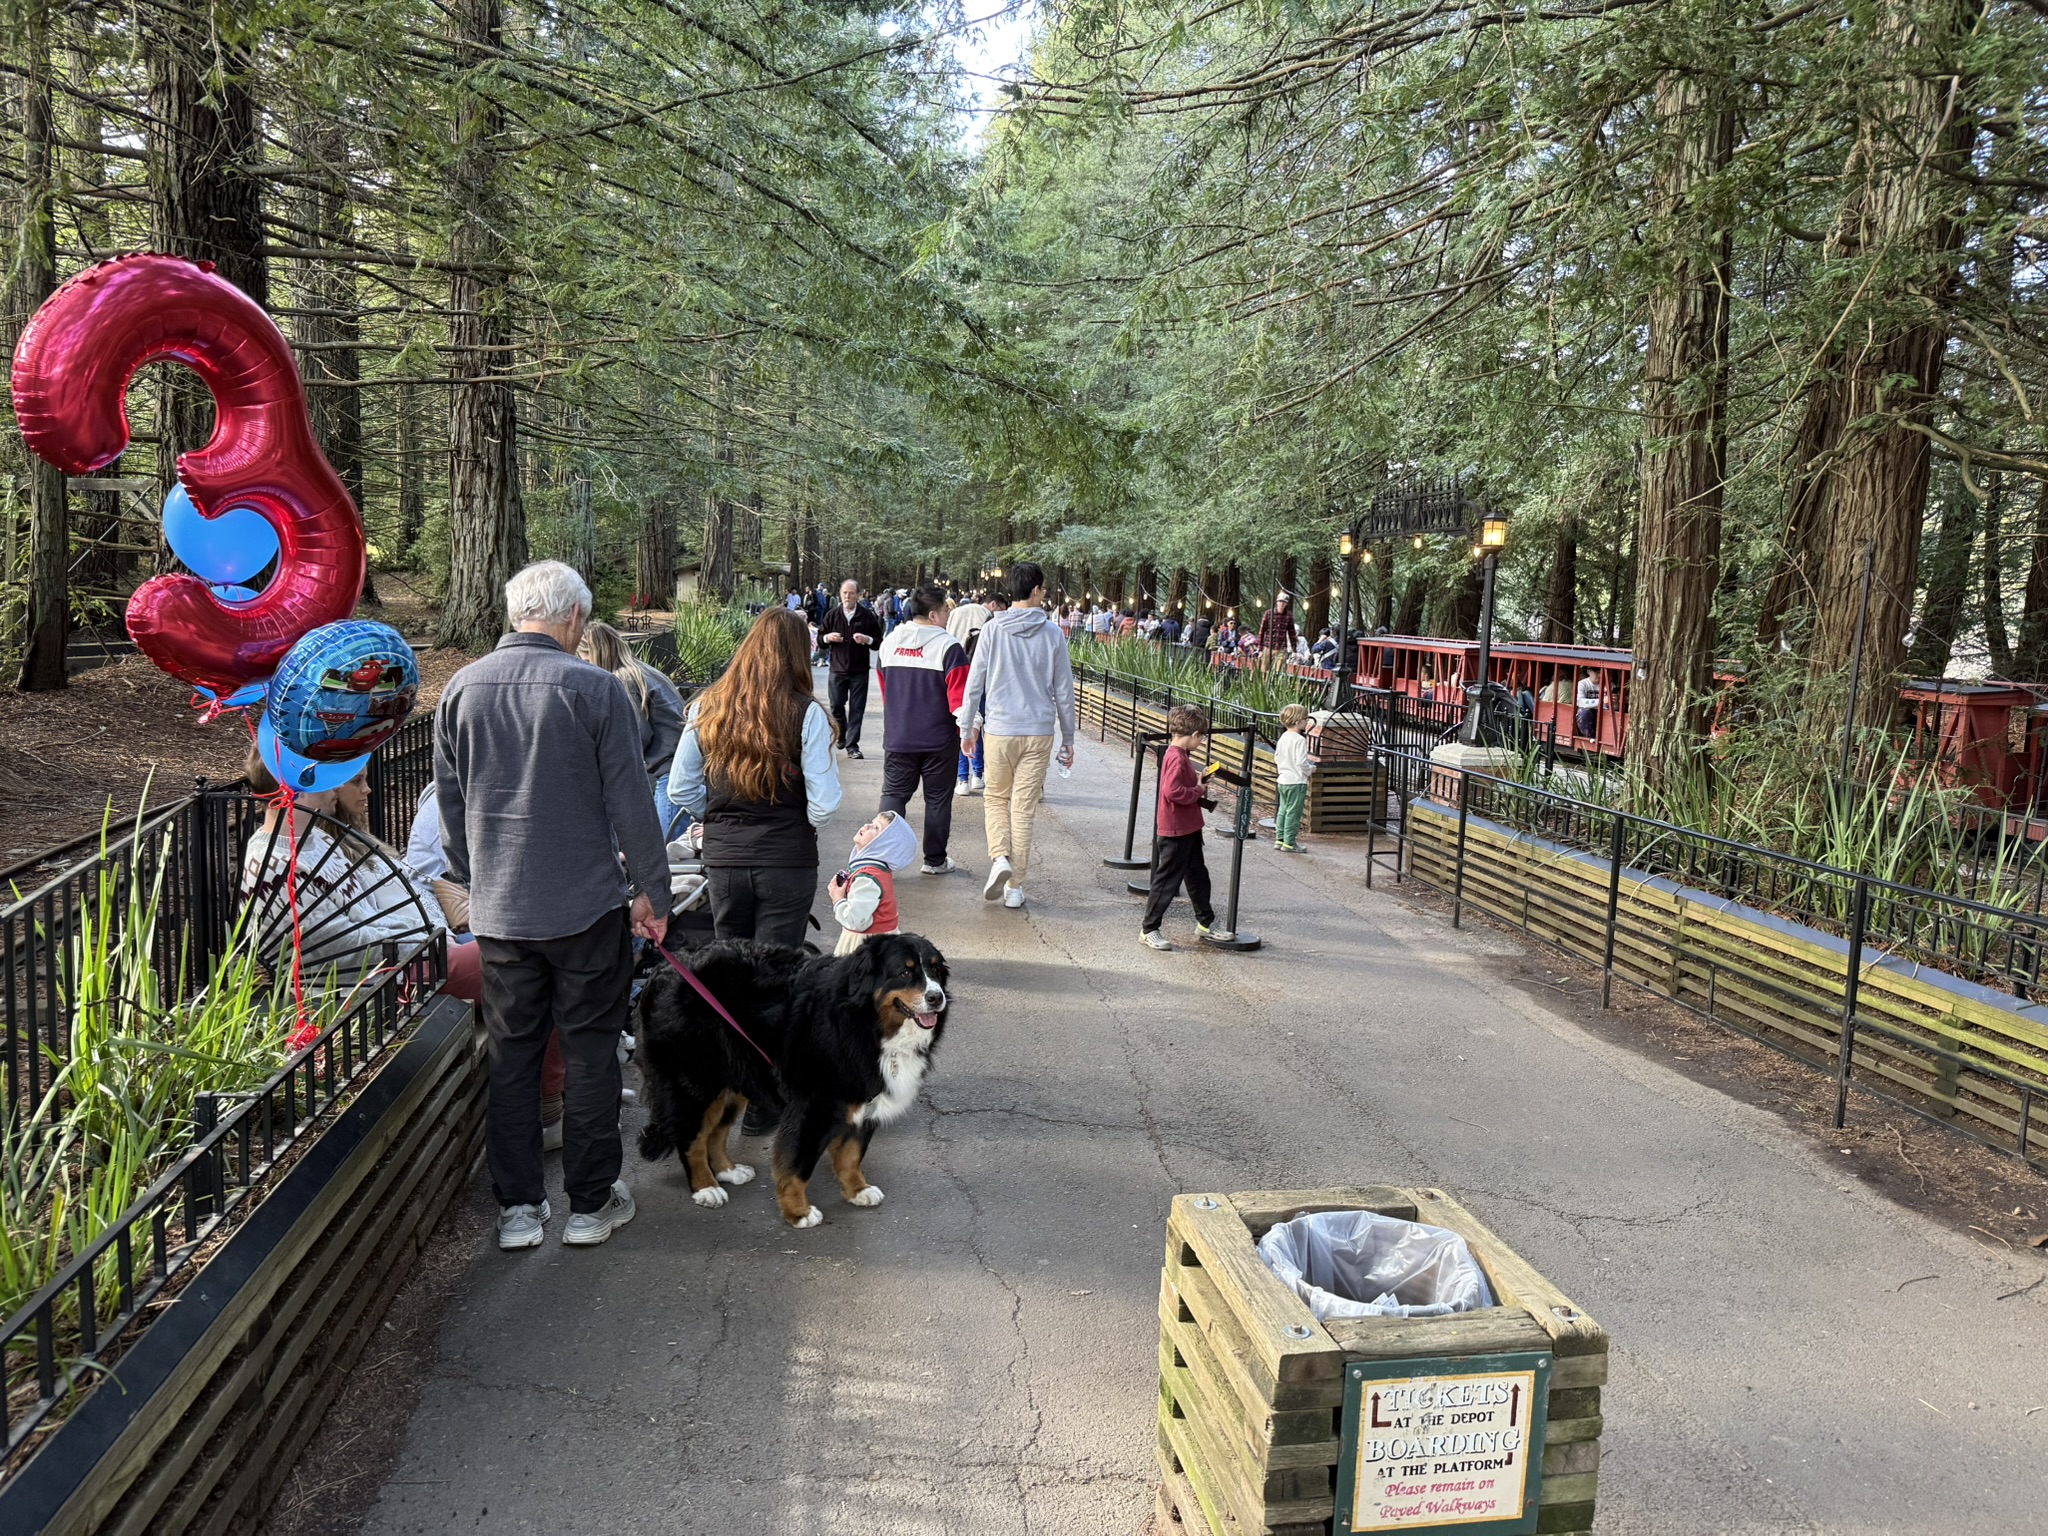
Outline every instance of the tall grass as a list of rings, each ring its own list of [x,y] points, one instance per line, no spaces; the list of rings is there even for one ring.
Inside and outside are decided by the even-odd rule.
[[[1290,703],[1320,704],[1329,692],[1326,685],[1288,675],[1277,667],[1268,673],[1253,662],[1239,668],[1212,668],[1207,653],[1162,645],[1133,636],[1101,641],[1076,635],[1072,652],[1076,663],[1099,669],[1103,668],[1165,686],[1195,702],[1208,697],[1272,715]]]
[[[106,861],[73,923],[63,1001],[71,1023],[67,1055],[51,1052],[54,1081],[40,1104],[0,1104],[0,1317],[7,1316],[114,1223],[190,1144],[196,1103],[201,1094],[243,1092],[262,1084],[281,1064],[296,1016],[288,967],[268,965],[253,937],[238,926],[211,975],[201,982],[187,974],[187,948],[180,938],[168,976],[158,962],[158,931],[170,833],[154,848],[135,838],[125,868]],[[329,977],[318,993],[315,1022],[323,1025],[348,1004]],[[117,1300],[112,1253],[94,1280],[108,1310]]]
[[[1983,832],[1971,813],[1978,804],[1970,788],[1942,785],[1935,765],[1914,758],[1905,743],[1880,731],[1866,731],[1853,745],[1851,778],[1839,780],[1839,742],[1816,741],[1804,717],[1812,697],[1753,682],[1730,726],[1711,742],[1706,772],[1671,787],[1654,787],[1630,779],[1625,764],[1600,756],[1560,764],[1546,778],[1536,757],[1524,753],[1500,773],[1526,785],[1753,847],[1941,895],[2014,908],[2026,902],[2039,850],[2025,841]]]

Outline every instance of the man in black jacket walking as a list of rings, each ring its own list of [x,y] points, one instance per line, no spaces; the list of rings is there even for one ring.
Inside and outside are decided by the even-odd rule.
[[[831,715],[840,728],[842,748],[848,757],[863,758],[859,744],[872,660],[883,639],[883,625],[872,609],[860,601],[859,583],[849,578],[841,584],[839,604],[828,610],[819,624],[819,644],[829,660],[829,698]]]

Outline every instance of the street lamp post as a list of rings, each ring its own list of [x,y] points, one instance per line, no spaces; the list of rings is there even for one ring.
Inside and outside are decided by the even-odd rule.
[[[1479,745],[1480,729],[1489,677],[1494,611],[1495,581],[1499,551],[1505,544],[1507,525],[1505,518],[1490,511],[1481,524],[1479,548],[1483,559],[1483,590],[1480,641],[1472,703],[1468,711],[1463,738],[1467,745]]]
[[[1339,536],[1338,549],[1344,572],[1340,612],[1338,661],[1334,673],[1329,707],[1340,712],[1349,706],[1356,671],[1357,653],[1351,638],[1352,618],[1357,571],[1361,559],[1370,560],[1370,552],[1364,550],[1358,524],[1355,522]]]

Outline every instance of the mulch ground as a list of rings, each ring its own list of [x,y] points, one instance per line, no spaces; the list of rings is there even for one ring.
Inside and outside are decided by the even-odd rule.
[[[116,819],[132,815],[146,792],[151,803],[165,803],[189,792],[196,778],[238,779],[250,736],[240,717],[225,717],[203,727],[190,703],[191,690],[140,657],[132,657],[73,676],[67,689],[53,693],[0,693],[0,870],[98,828],[111,802]],[[450,675],[472,657],[457,650],[430,649],[434,611],[401,574],[378,573],[383,607],[364,607],[361,616],[391,623],[415,645],[423,680],[422,708],[431,707]]]

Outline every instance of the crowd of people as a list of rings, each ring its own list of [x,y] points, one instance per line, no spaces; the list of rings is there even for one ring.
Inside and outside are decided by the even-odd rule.
[[[448,991],[479,1003],[491,1054],[485,1152],[506,1250],[539,1245],[553,1216],[544,1181],[544,1153],[559,1148],[569,1209],[563,1243],[600,1244],[636,1213],[621,1171],[622,1038],[635,977],[667,955],[678,871],[702,870],[712,937],[799,946],[810,942],[826,859],[818,831],[844,803],[841,764],[860,759],[871,677],[884,700],[878,802],[823,885],[842,953],[898,927],[897,875],[951,876],[955,798],[979,795],[987,860],[980,892],[1012,912],[1025,908],[1036,817],[1051,771],[1072,769],[1078,724],[1067,628],[1048,607],[1042,568],[1018,561],[998,591],[970,596],[925,583],[868,602],[854,580],[762,609],[721,675],[686,704],[669,678],[634,657],[617,631],[592,619],[590,589],[570,566],[543,560],[506,584],[507,630],[494,650],[454,674],[435,711],[433,779],[420,797],[405,849],[384,845],[369,827],[367,779],[287,798],[253,750],[246,777],[272,803],[246,848],[242,884],[266,936],[297,927],[304,963],[366,974],[396,946],[446,934]],[[1162,854],[1141,937],[1161,949],[1160,916],[1184,885],[1204,934],[1215,923],[1200,846],[1202,722],[1179,712],[1158,814]],[[1283,849],[1298,825],[1306,749],[1281,771]],[[775,1106],[757,1106],[744,1132],[771,1130]],[[813,666],[827,669],[826,699],[818,699]]]
[[[590,589],[570,566],[545,560],[518,572],[506,586],[507,632],[493,651],[454,674],[435,712],[433,781],[421,794],[405,849],[386,846],[371,831],[366,775],[329,791],[286,796],[253,750],[246,780],[271,801],[244,854],[243,887],[266,944],[296,932],[303,964],[367,977],[396,950],[445,934],[448,991],[479,1003],[491,1052],[485,1151],[505,1249],[538,1246],[553,1215],[544,1184],[544,1153],[559,1148],[569,1208],[563,1243],[600,1244],[636,1213],[621,1171],[622,1038],[634,976],[667,947],[677,868],[702,869],[715,938],[805,945],[824,864],[818,830],[843,804],[840,763],[860,757],[871,676],[886,699],[880,803],[825,886],[842,951],[898,926],[894,876],[914,863],[934,877],[959,869],[950,852],[955,795],[981,795],[988,853],[985,898],[1023,908],[1035,816],[1052,763],[1071,767],[1078,721],[1065,635],[1046,612],[1043,572],[1027,562],[1015,566],[1002,592],[973,603],[931,584],[886,594],[878,611],[852,582],[762,610],[721,676],[687,705],[667,677],[634,657],[614,628],[592,620]],[[825,702],[815,696],[814,661],[828,670]],[[921,838],[907,813],[922,796]]]

